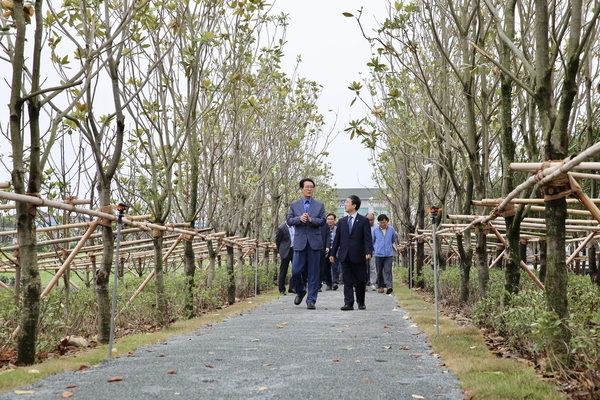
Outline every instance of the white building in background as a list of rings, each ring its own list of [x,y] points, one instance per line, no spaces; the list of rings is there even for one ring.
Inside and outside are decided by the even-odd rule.
[[[338,188],[337,190],[339,202],[338,201],[337,215],[338,219],[345,215],[344,208],[344,203],[347,198],[352,195],[358,196],[361,200],[361,207],[358,211],[361,215],[365,215],[370,212],[374,213],[375,217],[381,214],[386,214],[391,220],[390,212],[390,208],[386,200],[383,200],[382,191],[380,188],[344,188],[342,189]]]

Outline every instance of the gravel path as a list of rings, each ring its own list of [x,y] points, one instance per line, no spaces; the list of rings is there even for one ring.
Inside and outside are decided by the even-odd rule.
[[[21,390],[36,390],[31,394],[4,393],[0,399],[61,399],[64,392],[72,393],[74,399],[253,399],[464,399],[457,378],[432,351],[424,334],[412,322],[394,296],[368,291],[366,299],[367,310],[340,311],[344,294],[339,290],[320,292],[315,310],[307,310],[305,302],[298,306],[293,305],[294,295],[283,296],[246,313],[206,326],[189,334],[175,336],[160,344],[140,348],[130,355],[105,361],[84,371],[60,373]],[[114,377],[122,377],[121,381],[107,382]]]

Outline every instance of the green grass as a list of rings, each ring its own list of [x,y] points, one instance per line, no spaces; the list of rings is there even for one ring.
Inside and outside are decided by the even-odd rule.
[[[456,325],[451,319],[439,313],[439,336],[435,333],[435,308],[433,304],[427,302],[419,295],[414,292],[411,298],[409,289],[397,282],[394,288],[394,293],[400,301],[400,305],[411,315],[411,319],[427,334],[435,352],[439,354],[447,366],[458,376],[465,391],[465,395],[477,399],[529,399],[533,400],[564,399],[555,386],[536,375],[534,369],[525,363],[513,360],[500,358],[489,351],[486,345],[481,331],[475,327],[464,327]]]
[[[178,321],[166,328],[152,335],[144,334],[139,334],[123,337],[113,344],[113,357],[131,352],[140,347],[153,344],[159,343],[172,336],[191,332],[209,323],[217,323],[230,316],[253,309],[260,304],[268,302],[278,297],[278,290],[272,290],[256,297],[204,315],[195,319]],[[83,365],[90,367],[97,364],[108,357],[108,345],[103,345],[91,350],[87,350],[70,356],[66,356],[56,359],[50,359],[42,363],[31,366],[18,368],[0,373],[0,394],[31,384],[49,375],[71,370],[77,370]],[[31,374],[29,370],[36,370],[40,373]]]
[[[451,319],[439,314],[439,337],[435,332],[435,320],[434,305],[423,300],[415,291],[411,299],[409,289],[396,282],[394,293],[399,300],[402,307],[411,315],[411,319],[427,334],[435,352],[441,355],[443,362],[459,377],[466,396],[478,399],[540,399],[565,399],[559,393],[554,385],[541,379],[529,365],[513,360],[499,358],[490,352],[479,329],[474,327],[463,327],[456,325]],[[252,309],[257,305],[273,300],[278,294],[277,290],[273,290],[254,298],[205,315],[196,319],[179,321],[165,329],[152,335],[144,334],[133,335],[122,338],[113,345],[113,352],[115,356],[128,353],[142,346],[158,343],[173,335],[188,333],[208,323],[217,323],[224,318]],[[107,358],[108,346],[99,346],[98,348],[58,359],[52,359],[36,365],[8,371],[0,374],[0,394],[32,383],[49,375],[69,370],[78,370],[81,365],[92,366]],[[28,373],[33,368],[40,372],[35,374]]]

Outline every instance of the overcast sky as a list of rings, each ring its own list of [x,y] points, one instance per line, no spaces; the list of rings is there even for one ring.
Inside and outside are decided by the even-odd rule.
[[[352,81],[362,81],[360,73],[369,74],[366,65],[371,55],[368,43],[362,36],[357,23],[354,18],[343,17],[342,12],[354,13],[363,6],[362,23],[369,34],[377,24],[376,20],[383,21],[385,13],[385,2],[370,0],[274,0],[272,12],[289,14],[290,20],[286,35],[287,44],[283,48],[285,56],[283,66],[288,75],[292,75],[297,56],[303,58],[298,71],[299,76],[315,81],[324,86],[318,105],[327,125],[323,128],[327,133],[332,129],[334,135],[339,132],[335,140],[327,149],[330,153],[328,160],[331,164],[334,176],[331,183],[340,188],[367,187],[374,187],[372,176],[373,171],[368,160],[370,152],[363,148],[359,140],[349,140],[349,136],[343,131],[351,120],[362,118],[366,112],[358,102],[349,107],[354,95],[347,88]],[[10,173],[0,166],[0,180],[10,180]],[[7,142],[2,139],[0,153],[6,155],[9,151]],[[336,123],[334,111],[338,116]]]
[[[364,187],[374,187],[372,176],[373,170],[368,161],[371,152],[363,148],[359,140],[349,140],[349,136],[343,131],[351,120],[360,119],[365,115],[365,111],[357,102],[350,108],[350,104],[354,96],[347,88],[352,81],[361,81],[360,71],[365,76],[369,73],[366,64],[370,59],[371,53],[368,42],[363,38],[358,25],[354,18],[343,17],[342,12],[349,12],[356,15],[356,11],[363,6],[363,15],[361,19],[367,33],[371,33],[377,22],[384,19],[386,2],[370,0],[276,0],[273,9],[276,13],[283,12],[290,15],[290,21],[286,35],[287,42],[283,51],[286,56],[283,65],[291,74],[297,55],[301,55],[302,61],[299,68],[299,75],[323,85],[323,91],[318,104],[329,130],[335,122],[334,114],[327,110],[335,110],[338,114],[338,119],[333,132],[341,132],[328,150],[330,154],[329,158],[334,176],[331,183],[341,188]]]

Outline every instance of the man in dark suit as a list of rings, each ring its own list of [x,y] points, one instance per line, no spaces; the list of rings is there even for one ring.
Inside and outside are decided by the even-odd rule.
[[[287,223],[283,223],[276,229],[275,236],[275,241],[281,260],[278,281],[278,287],[281,294],[286,296],[285,284],[289,266],[291,261],[293,260],[293,241],[292,243],[294,228],[293,226],[288,226]],[[290,278],[289,289],[290,293],[294,292],[293,287],[293,280]]]
[[[292,278],[296,293],[295,304],[299,305],[307,293],[302,276],[304,271],[307,271],[308,285],[308,293],[306,304],[308,309],[314,309],[320,284],[320,266],[323,244],[321,233],[321,228],[325,223],[325,217],[324,204],[312,198],[315,185],[311,179],[304,178],[300,181],[299,186],[303,198],[290,204],[286,222],[289,226],[293,226],[295,231],[293,240],[294,250],[292,269]]]
[[[340,309],[345,311],[354,309],[354,287],[356,292],[356,301],[360,310],[365,310],[365,289],[366,273],[365,262],[371,258],[373,251],[373,246],[370,225],[368,219],[357,212],[362,202],[358,196],[352,195],[346,201],[344,205],[345,211],[348,215],[339,221],[337,231],[331,251],[331,254],[338,254],[339,259],[341,263],[344,285],[344,305]],[[334,263],[335,259],[332,255],[329,260]]]

